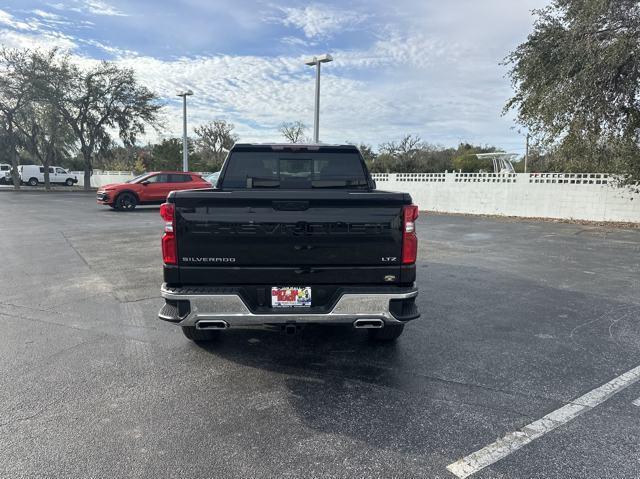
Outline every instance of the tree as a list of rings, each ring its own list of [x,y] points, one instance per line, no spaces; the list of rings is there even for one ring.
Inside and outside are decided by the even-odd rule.
[[[398,142],[395,141],[384,143],[379,146],[380,156],[383,162],[393,164],[394,171],[411,172],[416,170],[418,163],[418,158],[420,150],[425,146],[418,135],[407,134],[401,138]]]
[[[543,146],[550,147],[561,157],[579,159],[578,155],[583,155],[585,167],[595,167],[625,174],[628,182],[640,185],[640,5],[637,0],[554,0],[550,6],[536,12],[538,18],[529,39],[507,57],[515,93],[505,107],[505,111],[515,110],[518,122],[527,127]]]
[[[55,49],[45,53],[38,51],[26,51],[22,61],[15,66],[24,90],[28,92],[24,106],[17,116],[16,127],[20,134],[22,144],[32,157],[41,163],[44,168],[44,181],[46,190],[50,189],[49,167],[67,155],[75,142],[71,129],[62,118],[59,111],[53,106],[54,103],[48,94],[60,95],[60,90],[50,91],[43,87],[42,80],[47,77],[49,82],[56,81],[51,78],[52,72],[52,65],[58,54]]]
[[[367,164],[371,164],[371,163],[375,162],[377,155],[373,150],[372,146],[364,143],[361,143],[358,147],[359,150],[363,158]]]
[[[280,125],[279,130],[281,134],[288,142],[293,143],[302,143],[309,142],[305,135],[307,127],[303,122],[299,121],[293,122],[284,122]]]
[[[73,131],[79,144],[84,164],[84,189],[89,189],[94,156],[100,151],[108,147],[112,140],[109,131],[116,130],[124,146],[135,144],[137,137],[145,132],[147,124],[158,128],[159,124],[158,114],[161,106],[155,93],[143,86],[139,85],[132,70],[121,68],[112,63],[104,62],[87,70],[82,70],[66,57],[59,60],[51,78],[59,82],[58,86],[52,81],[45,81],[55,106]],[[60,95],[54,95],[55,89],[61,87]]]
[[[231,123],[224,120],[215,120],[195,128],[194,131],[197,137],[195,141],[196,146],[195,151],[199,156],[203,166],[212,171],[216,171],[220,169],[227,154],[234,144],[238,139],[237,135],[233,133],[235,126]]]
[[[151,162],[145,166],[151,170],[181,170],[182,166],[182,139],[174,138],[170,138],[166,139],[163,139],[160,144],[153,145],[151,152]]]
[[[140,151],[144,148],[134,145],[123,146],[113,142],[109,147],[104,149],[95,157],[94,164],[97,168],[105,170],[117,170],[124,171],[135,170]]]
[[[412,155],[421,147],[422,141],[418,135],[407,134],[401,138],[398,142],[394,141],[381,144],[379,148],[381,152],[391,155],[392,157],[396,157],[400,160],[408,159]]]
[[[485,153],[498,151],[495,147],[487,146],[479,146],[468,144],[461,144],[456,148],[446,148],[421,141],[417,135],[405,135],[398,141],[393,141],[379,145],[379,152],[375,157],[375,161],[367,159],[368,168],[375,173],[388,173],[397,172],[410,173],[414,172],[431,173],[450,171],[454,169],[454,162],[458,162],[456,168],[471,171],[486,170],[491,168],[491,162],[479,161],[475,155],[477,153]]]
[[[493,172],[494,167],[492,160],[478,158],[476,154],[483,153],[492,153],[497,151],[496,147],[483,146],[476,146],[466,143],[461,143],[458,147],[452,160],[452,165],[455,170],[458,170],[464,173],[476,173],[481,171],[488,172]]]
[[[493,166],[491,160],[480,159],[473,153],[468,153],[454,158],[452,162],[455,169],[464,173],[476,173],[482,171],[489,172],[487,171],[493,172]]]
[[[57,114],[56,110],[46,103],[33,101],[26,110],[20,116],[18,126],[25,149],[44,167],[44,181],[46,190],[50,190],[50,179],[49,170],[52,165],[60,163],[59,159],[67,156],[68,147],[73,144],[74,140],[68,127]]]
[[[15,189],[20,189],[20,179],[18,173],[18,161],[19,133],[17,125],[18,117],[25,108],[30,99],[30,90],[22,79],[21,69],[27,61],[27,52],[2,48],[0,52],[0,137],[2,150],[7,152],[12,168],[12,177]]]

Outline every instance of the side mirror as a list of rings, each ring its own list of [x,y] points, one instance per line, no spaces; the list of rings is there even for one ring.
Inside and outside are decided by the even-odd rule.
[[[141,185],[146,186],[150,184],[150,181],[144,181],[140,183]]]

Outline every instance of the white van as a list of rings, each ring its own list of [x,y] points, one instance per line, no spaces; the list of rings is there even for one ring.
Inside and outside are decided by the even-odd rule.
[[[7,184],[12,182],[11,175],[11,166],[10,164],[6,164],[0,163],[0,184]]]
[[[18,168],[19,175],[22,182],[32,186],[36,186],[40,183],[44,183],[44,167],[37,165],[20,165]],[[49,175],[50,183],[65,184],[68,186],[72,186],[78,182],[77,176],[71,174],[63,168],[56,166],[51,166],[49,169]]]

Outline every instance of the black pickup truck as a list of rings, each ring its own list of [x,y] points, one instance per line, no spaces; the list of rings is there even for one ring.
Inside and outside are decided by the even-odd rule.
[[[210,341],[223,329],[257,327],[279,329],[291,334],[305,324],[352,324],[354,328],[367,329],[371,339],[389,341],[399,337],[406,322],[419,317],[416,301],[418,291],[415,285],[417,245],[415,226],[418,210],[407,193],[378,191],[357,148],[353,146],[236,144],[229,152],[215,188],[172,192],[161,207],[165,230],[162,241],[165,280],[160,291],[166,303],[159,313],[160,319],[180,325],[187,338],[196,341]]]

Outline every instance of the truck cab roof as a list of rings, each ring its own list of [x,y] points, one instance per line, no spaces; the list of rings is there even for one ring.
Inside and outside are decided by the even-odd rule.
[[[333,151],[337,150],[346,151],[358,151],[358,149],[355,145],[345,144],[304,143],[237,143],[232,147],[231,151],[261,151],[270,150],[275,151],[290,150],[294,150],[298,151],[302,150],[315,151]]]

